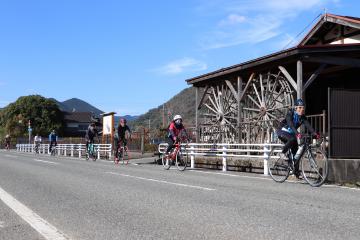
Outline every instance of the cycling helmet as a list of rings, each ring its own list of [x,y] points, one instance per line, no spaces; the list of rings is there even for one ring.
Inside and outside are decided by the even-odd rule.
[[[297,99],[295,103],[295,107],[302,106],[304,107],[305,105],[304,101],[301,99]]]
[[[175,121],[179,119],[182,120],[182,119],[181,115],[175,115],[173,119]]]

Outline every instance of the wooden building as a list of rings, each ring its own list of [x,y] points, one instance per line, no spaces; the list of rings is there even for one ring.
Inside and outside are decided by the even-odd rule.
[[[328,137],[327,150],[330,157],[343,158],[360,158],[360,53],[360,18],[328,14],[324,14],[297,46],[249,61],[225,68],[186,80],[190,84],[196,88],[196,125],[198,130],[197,141],[250,143],[261,142],[269,142],[274,140],[274,133],[280,119],[284,117],[289,108],[293,107],[295,99],[302,98],[308,103],[306,111],[316,130]]]

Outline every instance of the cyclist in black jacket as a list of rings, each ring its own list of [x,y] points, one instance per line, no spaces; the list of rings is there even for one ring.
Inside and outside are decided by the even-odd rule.
[[[94,143],[94,139],[99,133],[96,127],[96,124],[95,123],[91,123],[88,128],[86,132],[85,138],[86,140],[86,150],[87,152],[88,148],[89,143]]]
[[[305,115],[305,105],[303,99],[297,99],[295,103],[295,108],[290,110],[287,114],[285,118],[281,123],[279,128],[276,133],[277,133],[279,139],[285,144],[282,151],[285,155],[290,148],[294,157],[298,149],[298,143],[297,139],[301,139],[301,134],[297,130],[303,123],[306,128],[312,134],[318,139],[320,136],[312,127],[308,121]],[[295,176],[298,172],[298,165],[299,161],[296,161],[295,166]]]

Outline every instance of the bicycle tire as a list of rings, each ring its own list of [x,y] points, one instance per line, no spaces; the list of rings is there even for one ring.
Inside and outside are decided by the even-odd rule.
[[[268,161],[268,170],[271,177],[275,182],[281,183],[285,181],[289,177],[290,171],[289,164],[289,160],[286,156],[286,155],[282,153],[280,149],[274,149],[271,154],[271,156]]]
[[[124,147],[123,154],[123,158],[122,156],[123,160],[123,164],[128,165],[130,157],[129,158],[128,150],[124,150],[126,149]]]
[[[181,150],[179,151],[178,152],[176,156],[176,160],[175,164],[178,170],[180,171],[184,171],[187,167],[189,161],[188,160],[188,155],[186,151]]]
[[[163,167],[165,170],[169,170],[171,165],[172,160],[167,158],[167,156],[164,152],[164,154],[162,154],[162,163]]]
[[[308,148],[303,156],[301,160],[302,174],[306,182],[310,185],[314,187],[318,187],[322,185],[326,180],[328,175],[329,170],[328,167],[328,159],[325,153],[319,148]]]

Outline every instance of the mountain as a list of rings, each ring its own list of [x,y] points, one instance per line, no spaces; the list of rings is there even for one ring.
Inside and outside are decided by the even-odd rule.
[[[51,99],[53,100],[57,103],[61,111],[74,112],[92,112],[96,115],[99,115],[103,113],[104,112],[86,102],[80,99],[76,98],[71,98],[71,99],[61,102],[60,102],[55,99]]]
[[[150,120],[150,128],[163,128],[163,122],[166,128],[167,126],[174,115],[179,114],[183,117],[183,119],[185,126],[195,126],[195,87],[190,87],[183,90],[165,103],[161,105],[156,108],[151,109],[146,113],[142,115],[138,116],[136,120],[130,122],[129,125],[136,129],[137,128],[142,126],[147,128],[149,125],[149,118]]]

